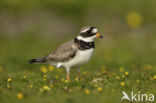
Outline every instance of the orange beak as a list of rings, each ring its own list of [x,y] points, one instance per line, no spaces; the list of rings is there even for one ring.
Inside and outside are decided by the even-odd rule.
[[[98,33],[96,33],[96,37],[101,38],[103,38],[103,36]]]

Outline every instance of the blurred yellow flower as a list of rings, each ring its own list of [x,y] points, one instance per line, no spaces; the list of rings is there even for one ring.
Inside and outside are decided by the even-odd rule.
[[[89,89],[86,89],[85,91],[85,95],[86,93],[87,95],[91,93],[90,92]]]
[[[100,93],[103,89],[102,87],[98,87],[97,89]]]
[[[75,81],[78,82],[78,78],[75,78]]]
[[[140,80],[138,79],[135,81],[138,83],[140,83]]]
[[[18,93],[17,96],[18,99],[22,99],[23,98],[23,94],[22,93]]]
[[[152,66],[148,64],[146,64],[145,66],[144,64],[144,69],[151,70],[152,68]]]
[[[51,89],[49,86],[43,86],[43,90],[48,91]]]
[[[119,69],[119,72],[123,72],[124,70],[123,66],[122,68],[121,66]]]
[[[127,72],[125,72],[125,75],[128,76],[130,74]]]
[[[154,75],[153,79],[156,80],[156,75]]]
[[[125,82],[121,82],[120,84],[121,86],[125,86]]]
[[[40,70],[41,70],[42,73],[47,73],[48,71],[47,67],[45,66],[41,66]]]
[[[23,78],[24,79],[28,78],[24,75]]]
[[[84,75],[86,75],[88,73],[85,71],[81,73]]]
[[[12,79],[10,78],[9,77],[7,81],[9,82],[12,82]]]
[[[92,86],[95,88],[99,87],[98,86],[98,84],[96,83]]]
[[[116,79],[120,79],[120,77],[118,76],[116,76]]]
[[[57,79],[60,77],[57,75],[55,75],[54,78]]]
[[[80,78],[81,83],[83,81],[85,80],[82,78]]]
[[[124,74],[120,77],[125,78],[125,75]]]
[[[63,82],[67,83],[70,81],[66,80]]]
[[[11,88],[11,86],[9,85],[7,85],[7,88]]]
[[[112,73],[113,77],[114,76],[118,74],[115,72]]]
[[[60,80],[63,82],[66,80],[64,78]]]
[[[78,90],[81,90],[83,88],[80,86],[79,85]]]
[[[60,68],[58,68],[54,70],[56,70],[56,72],[62,72],[64,70]]]
[[[54,68],[51,64],[49,67],[49,71],[53,71],[54,69]]]
[[[33,85],[31,84],[30,83],[29,88],[33,88]]]
[[[43,75],[43,78],[47,78],[47,76],[45,75]]]
[[[43,78],[43,81],[46,82],[48,80],[45,78]]]
[[[131,12],[127,14],[126,17],[126,22],[128,26],[132,28],[136,28],[140,27],[141,23],[142,25],[143,20],[142,16],[137,12]]]

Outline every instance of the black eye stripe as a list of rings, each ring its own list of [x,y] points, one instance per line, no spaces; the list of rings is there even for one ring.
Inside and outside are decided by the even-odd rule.
[[[94,28],[96,27],[92,26],[89,28],[90,29],[85,32],[81,32],[78,34],[85,38],[88,37],[90,37],[96,34],[91,32],[94,30],[92,29],[96,29]]]

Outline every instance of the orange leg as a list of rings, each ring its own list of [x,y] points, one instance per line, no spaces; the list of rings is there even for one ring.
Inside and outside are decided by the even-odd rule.
[[[77,76],[77,80],[79,80],[79,79],[80,75],[79,77],[80,68],[78,68]]]
[[[70,81],[69,73],[67,73],[67,80]]]
[[[77,80],[79,80],[79,72],[77,72]]]
[[[70,72],[70,68],[66,68],[67,74],[67,80],[70,81],[70,75],[69,77]]]

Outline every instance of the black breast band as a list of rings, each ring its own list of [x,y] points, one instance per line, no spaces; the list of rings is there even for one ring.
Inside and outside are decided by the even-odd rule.
[[[79,41],[76,37],[74,40],[74,42],[78,47],[79,50],[84,50],[88,49],[95,48],[95,46],[94,42],[87,42],[80,40]]]

